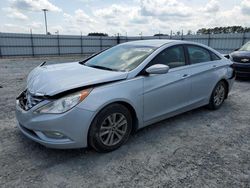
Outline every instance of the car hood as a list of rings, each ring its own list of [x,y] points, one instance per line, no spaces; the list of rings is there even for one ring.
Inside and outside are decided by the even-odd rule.
[[[81,64],[77,62],[72,63],[65,63],[53,65],[40,66],[35,68],[29,75],[27,81],[27,88],[30,93],[37,95],[43,96],[44,95],[48,96],[52,96],[68,90],[92,85],[125,79],[127,78],[127,72],[118,72],[98,69],[86,66]]]
[[[232,52],[230,55],[233,57],[239,57],[250,58],[250,51],[234,51],[236,52]]]

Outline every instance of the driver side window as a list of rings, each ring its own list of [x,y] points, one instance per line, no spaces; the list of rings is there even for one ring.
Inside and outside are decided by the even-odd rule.
[[[182,46],[175,46],[166,49],[161,52],[153,59],[151,64],[162,64],[167,65],[171,68],[173,68],[183,66],[185,65],[185,57],[184,50]]]

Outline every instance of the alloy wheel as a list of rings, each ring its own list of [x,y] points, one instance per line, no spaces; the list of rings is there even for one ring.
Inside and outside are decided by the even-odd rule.
[[[224,101],[225,95],[225,89],[223,85],[224,84],[220,84],[216,89],[214,95],[214,104],[217,106],[222,105],[220,104]]]
[[[127,130],[128,124],[126,117],[123,114],[119,113],[114,113],[105,118],[101,125],[99,133],[99,136],[102,143],[103,144],[107,146],[113,146],[117,144],[122,140],[125,135]]]

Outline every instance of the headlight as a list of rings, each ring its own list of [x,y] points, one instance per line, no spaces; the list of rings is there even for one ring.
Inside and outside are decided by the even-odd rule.
[[[49,103],[41,107],[34,112],[36,113],[52,113],[54,114],[63,113],[69,110],[85,99],[88,96],[92,89],[87,89],[85,90],[71,94],[56,100]]]

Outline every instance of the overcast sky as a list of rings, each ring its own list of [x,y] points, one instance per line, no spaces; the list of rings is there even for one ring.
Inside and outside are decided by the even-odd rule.
[[[132,35],[137,35],[142,32],[143,35],[151,35],[157,33],[170,33],[171,28],[175,32],[183,29],[185,33],[188,30],[197,31],[197,29],[204,27],[228,26],[233,25],[250,26],[250,0],[0,0],[1,9],[0,13],[1,21],[0,32],[9,32],[28,33],[32,27],[33,33],[45,33],[44,18],[41,9],[46,8],[50,10],[47,15],[48,23],[48,29],[53,35],[58,29],[61,34],[80,34],[81,31],[85,35],[91,32],[104,32],[113,35],[117,33]]]

